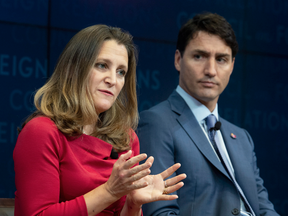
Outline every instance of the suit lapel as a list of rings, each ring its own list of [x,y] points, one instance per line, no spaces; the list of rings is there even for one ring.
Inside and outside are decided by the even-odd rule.
[[[176,120],[178,121],[178,122],[188,135],[192,141],[197,147],[199,150],[207,159],[209,161],[219,170],[230,179],[231,179],[221,163],[218,159],[213,150],[208,140],[196,119],[192,112],[186,103],[180,95],[175,91],[174,91],[168,100],[170,101],[172,111],[176,112],[179,116]]]
[[[237,131],[232,131],[233,129],[225,120],[221,119],[220,121],[222,122],[221,131],[230,159],[234,169],[236,179],[241,188],[250,204],[253,205],[255,198],[253,195],[254,191],[252,190],[258,190],[252,186],[254,185],[248,183],[256,181],[252,179],[254,175],[254,173],[250,163],[250,160],[247,159],[247,150],[244,149],[244,146],[242,142],[241,144],[241,137],[237,137],[234,140],[231,136],[231,133],[235,133],[236,135],[237,136]]]

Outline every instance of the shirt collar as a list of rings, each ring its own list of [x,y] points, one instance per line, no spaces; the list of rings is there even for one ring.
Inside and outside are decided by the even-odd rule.
[[[215,114],[214,115],[218,121],[219,120],[218,113],[218,104],[216,104],[216,106],[212,113],[210,111],[207,107],[194,98],[186,92],[178,85],[176,89],[176,91],[185,101],[196,118],[199,123],[206,119],[205,118],[211,114]]]

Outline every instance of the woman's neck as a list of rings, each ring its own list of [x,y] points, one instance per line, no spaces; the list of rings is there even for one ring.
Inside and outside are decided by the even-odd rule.
[[[94,129],[94,125],[92,123],[91,125],[87,125],[83,126],[83,133],[87,135],[89,135],[93,133]]]

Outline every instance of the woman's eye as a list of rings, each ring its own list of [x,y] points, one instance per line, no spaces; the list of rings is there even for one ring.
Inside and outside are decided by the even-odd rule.
[[[96,65],[95,65],[97,68],[104,69],[106,68],[106,64],[102,63],[96,63]]]
[[[125,76],[126,72],[125,70],[118,70],[117,73],[122,76]]]

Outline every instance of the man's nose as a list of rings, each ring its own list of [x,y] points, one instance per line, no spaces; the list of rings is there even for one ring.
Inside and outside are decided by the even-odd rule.
[[[217,72],[216,67],[217,67],[216,62],[216,60],[212,58],[211,58],[209,59],[208,59],[205,65],[205,73],[206,75],[211,77],[215,76]]]

